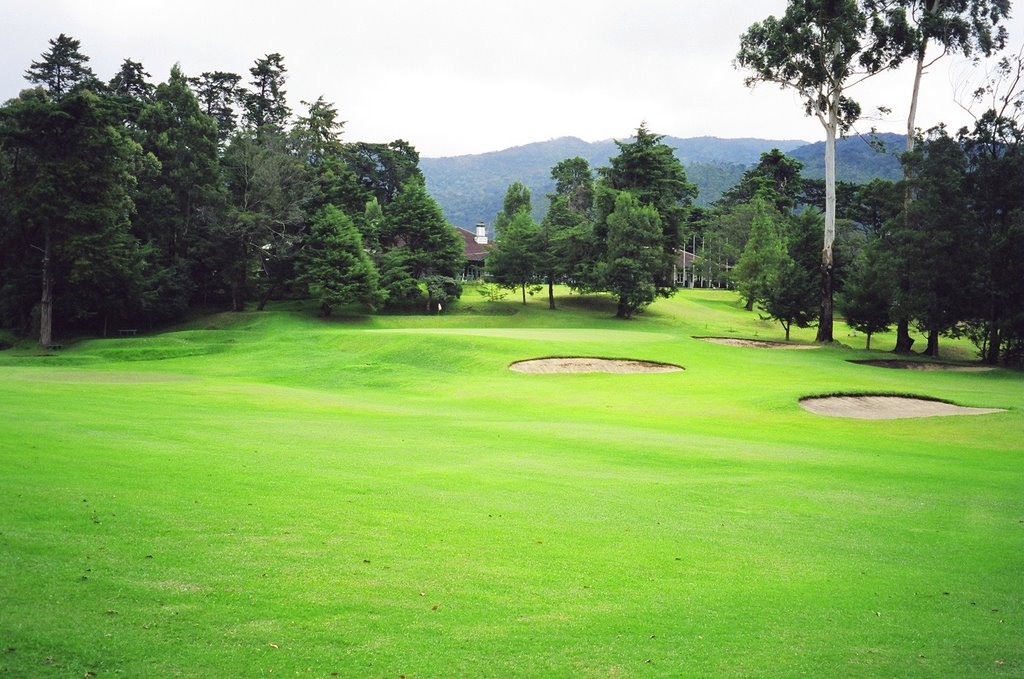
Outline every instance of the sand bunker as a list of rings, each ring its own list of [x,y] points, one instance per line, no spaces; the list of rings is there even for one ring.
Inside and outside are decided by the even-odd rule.
[[[820,345],[793,344],[782,342],[749,339],[720,337],[694,337],[697,339],[724,345],[754,348],[805,350],[818,349]]]
[[[684,369],[679,366],[670,364],[647,361],[626,359],[613,359],[590,357],[548,357],[514,362],[509,367],[512,371],[535,374],[576,373],[592,373],[596,372],[622,374],[679,372]]]
[[[968,372],[980,372],[991,371],[992,367],[948,364],[934,362],[901,360],[854,360],[850,362],[855,364],[894,369],[900,369],[922,371],[945,371]]]
[[[945,402],[912,397],[867,395],[813,397],[801,399],[800,404],[804,409],[819,415],[864,419],[894,419],[962,415],[976,415],[1005,412],[1003,409],[965,407]]]

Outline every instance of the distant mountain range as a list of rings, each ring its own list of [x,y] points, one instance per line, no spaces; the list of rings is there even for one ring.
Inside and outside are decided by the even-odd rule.
[[[554,190],[549,169],[562,160],[578,156],[585,158],[594,169],[608,165],[609,159],[619,153],[614,140],[587,142],[574,137],[565,137],[488,153],[442,158],[422,158],[420,164],[430,193],[441,206],[447,219],[454,225],[469,228],[481,221],[491,225],[502,205],[507,186],[519,180],[531,189],[534,217],[539,220],[547,209],[547,194]],[[728,139],[713,137],[680,138],[666,137],[662,141],[675,149],[675,154],[684,165],[689,180],[699,187],[698,204],[708,206],[739,181],[744,171],[756,163],[762,154],[776,147],[804,163],[804,175],[811,178],[823,177],[823,142],[811,143],[802,140]],[[903,136],[885,133],[878,136],[890,153],[878,152],[862,138],[856,137],[840,140],[837,149],[837,176],[842,181],[862,183],[876,177],[895,179],[901,176],[900,164],[892,152],[903,150]]]

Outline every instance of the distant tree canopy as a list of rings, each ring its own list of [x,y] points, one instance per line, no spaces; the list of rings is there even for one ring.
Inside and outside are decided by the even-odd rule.
[[[550,169],[555,191],[548,195],[550,205],[544,220],[537,226],[530,216],[530,190],[521,183],[513,183],[507,190],[503,210],[496,221],[497,242],[488,262],[488,272],[501,284],[520,286],[525,304],[527,284],[545,281],[548,285],[549,308],[555,309],[553,284],[558,279],[579,290],[608,291],[618,298],[617,316],[628,319],[658,297],[675,293],[675,265],[683,229],[697,191],[686,179],[685,169],[662,139],[642,123],[632,140],[616,143],[619,154],[609,159],[609,166],[599,169],[596,183],[588,162],[579,156],[558,162]]]
[[[732,207],[752,200],[757,195],[771,203],[777,210],[786,211],[795,207],[801,194],[803,179],[801,175],[802,163],[788,156],[777,149],[762,154],[757,165],[744,173],[739,183],[724,193],[716,204],[723,207]]]

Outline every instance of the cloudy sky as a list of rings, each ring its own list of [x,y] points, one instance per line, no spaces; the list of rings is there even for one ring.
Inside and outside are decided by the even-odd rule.
[[[143,62],[155,81],[163,81],[176,61],[189,76],[213,69],[245,74],[255,58],[274,52],[283,54],[289,74],[287,98],[294,111],[321,95],[339,107],[348,140],[381,141],[406,138],[426,157],[484,152],[571,134],[590,141],[626,137],[645,119],[655,132],[682,137],[703,136],[820,140],[824,136],[817,121],[804,117],[797,99],[768,85],[748,91],[732,64],[740,34],[753,22],[785,10],[786,0],[522,0],[498,2],[483,0],[292,0],[288,1],[242,0],[1,0],[0,5],[0,100],[10,98],[24,87],[23,71],[48,48],[47,41],[63,32],[80,40],[96,74],[108,80],[125,57]],[[970,120],[954,102],[954,85],[963,81],[966,63],[953,56],[936,65],[925,81],[919,123],[924,128],[942,120],[957,128]],[[905,69],[853,90],[866,112],[883,103],[894,110],[888,120],[863,121],[858,128],[902,131],[912,73]],[[1016,16],[1008,25],[1014,45],[1024,40],[1024,20]]]

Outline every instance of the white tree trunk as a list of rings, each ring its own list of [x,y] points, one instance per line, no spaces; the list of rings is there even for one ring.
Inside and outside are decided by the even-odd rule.
[[[928,37],[924,36],[918,52],[915,68],[915,75],[912,92],[907,123],[907,132],[906,149],[908,153],[914,150],[915,142],[916,120],[921,82],[923,76],[928,43]],[[942,8],[943,0],[934,0],[931,11],[927,10],[927,3],[922,3],[922,11],[925,16],[917,22],[919,26],[926,22],[928,14],[938,14]]]
[[[924,39],[917,54],[914,79],[907,123],[906,152],[911,153],[915,149],[916,120],[921,82],[923,77],[927,46],[927,39]],[[894,349],[896,353],[910,353],[911,347],[914,342],[909,333],[909,319],[905,311],[905,299],[909,292],[909,283],[905,275],[901,274],[899,280],[899,297],[901,301],[897,322],[897,337]],[[912,178],[910,173],[909,166],[904,165],[904,179],[906,186],[904,194],[903,213],[902,218],[906,221],[912,199],[912,193],[909,183]],[[941,0],[936,0],[933,11],[938,11]]]
[[[835,237],[836,213],[836,146],[838,122],[837,104],[833,103],[830,107],[826,129],[825,158],[825,210],[824,241],[823,250],[829,252],[829,258],[831,261],[831,252]]]
[[[816,342],[833,342],[833,299],[832,286],[833,264],[833,246],[836,228],[836,142],[838,127],[838,111],[840,91],[833,91],[829,97],[827,116],[823,121],[826,133],[825,154],[825,218],[821,268],[821,298],[818,329]]]
[[[924,62],[927,45],[926,41],[920,49],[917,57],[914,80],[907,123],[907,129],[906,150],[908,153],[914,151],[916,127],[916,119],[919,97],[920,88],[924,70]]]

